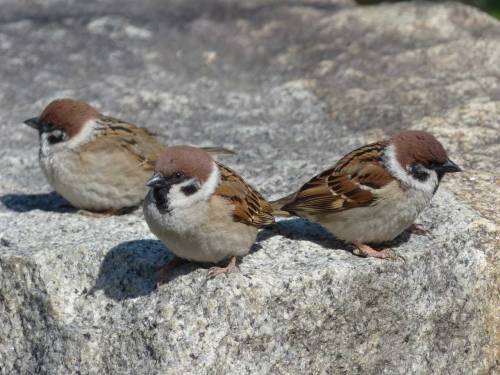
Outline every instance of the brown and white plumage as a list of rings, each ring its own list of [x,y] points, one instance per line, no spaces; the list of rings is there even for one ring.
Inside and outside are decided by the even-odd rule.
[[[260,228],[267,225],[274,223],[273,208],[261,195],[249,185],[237,174],[234,171],[220,163],[216,162],[220,175],[220,182],[213,195],[221,197],[230,201],[234,207],[233,218],[237,221]]]
[[[60,99],[52,102],[47,106],[39,117],[24,121],[28,125],[37,129],[40,135],[40,146],[39,159],[41,167],[50,185],[75,207],[94,212],[119,212],[125,209],[138,206],[144,198],[147,191],[145,184],[151,173],[160,150],[164,147],[148,130],[127,122],[99,113],[95,108],[84,102],[70,99]]]
[[[351,152],[338,161],[335,166],[314,177],[294,193],[272,203],[276,215],[288,216],[293,215],[301,216],[322,224],[338,238],[360,246],[366,251],[366,243],[392,240],[404,230],[412,225],[417,216],[429,203],[444,173],[460,171],[458,167],[448,159],[445,151],[441,144],[429,133],[417,131],[403,131],[387,140],[370,144]],[[377,253],[365,254],[377,256]]]
[[[325,214],[342,211],[351,208],[365,206],[373,203],[376,198],[373,189],[382,188],[394,179],[383,165],[380,155],[386,144],[382,142],[378,142],[360,148],[346,155],[333,167],[314,177],[300,188],[297,192],[292,194],[273,203],[274,206],[286,212],[309,212],[314,215]]]
[[[258,228],[274,223],[273,208],[262,196],[231,169],[215,161],[205,151],[189,146],[173,146],[163,150],[156,164],[154,176],[149,181],[150,190],[144,202],[144,212],[146,220],[151,230],[177,257],[193,261],[215,263],[231,258],[229,267],[213,267],[209,272],[210,276],[229,271],[235,267],[235,257],[247,254],[256,238]]]
[[[153,134],[146,129],[137,126],[109,116],[102,115],[95,120],[98,131],[92,141],[82,145],[79,149],[83,152],[99,152],[116,148],[132,156],[140,166],[149,171],[153,171],[155,162],[159,153],[164,146],[159,143]]]

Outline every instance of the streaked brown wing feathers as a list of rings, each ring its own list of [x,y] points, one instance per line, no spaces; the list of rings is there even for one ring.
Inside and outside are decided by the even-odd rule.
[[[233,215],[236,220],[256,227],[260,227],[274,223],[273,209],[269,203],[255,190],[250,186],[244,182],[242,178],[229,168],[217,162],[221,175],[221,181],[214,194],[230,200],[234,206],[234,210]]]
[[[321,173],[302,186],[294,200],[283,207],[284,210],[300,212],[323,213],[342,211],[346,209],[370,205],[377,199],[370,189],[379,189],[393,180],[388,171],[383,167],[381,158],[382,150],[386,145],[383,141],[365,146],[352,152],[344,157],[333,167]]]
[[[123,149],[129,155],[135,158],[140,166],[147,170],[153,170],[156,159],[163,147],[148,130],[120,120],[112,117],[103,116],[97,121],[102,127],[100,135],[93,141],[83,146],[86,151],[102,151],[103,149],[112,150],[117,147]]]

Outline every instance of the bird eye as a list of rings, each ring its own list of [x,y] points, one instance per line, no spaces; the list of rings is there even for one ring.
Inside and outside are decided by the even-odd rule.
[[[176,172],[175,175],[176,178],[178,178],[182,177],[182,173],[180,172]]]

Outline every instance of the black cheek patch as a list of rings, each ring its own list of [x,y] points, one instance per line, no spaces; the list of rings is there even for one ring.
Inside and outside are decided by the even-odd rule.
[[[189,184],[191,185],[183,186],[181,189],[182,192],[187,196],[189,196],[195,193],[199,190],[198,187],[194,184]]]
[[[429,174],[424,172],[419,172],[412,175],[418,180],[422,182],[424,182],[429,178]]]
[[[47,138],[48,142],[51,144],[53,144],[58,143],[62,141],[62,137],[58,137],[51,135],[50,134]]]
[[[430,176],[428,172],[427,172],[417,165],[416,165],[412,167],[409,172],[414,178],[422,182],[425,182],[429,177]]]

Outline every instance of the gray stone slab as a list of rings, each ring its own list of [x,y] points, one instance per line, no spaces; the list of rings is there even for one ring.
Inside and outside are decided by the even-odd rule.
[[[496,20],[463,5],[410,3],[358,8],[349,1],[203,1],[123,1],[44,1],[22,2],[2,0],[0,19],[0,172],[0,374],[356,374],[483,374],[496,372],[499,346],[498,181],[500,122],[500,25]],[[99,220],[78,215],[48,186],[37,164],[37,136],[21,122],[37,114],[50,100],[66,96],[89,101],[104,112],[150,128],[167,144],[219,145],[238,150],[238,155],[223,159],[269,198],[276,198],[292,190],[354,148],[403,128],[426,129],[436,134],[466,171],[460,176],[449,177],[419,221],[432,232],[425,237],[403,235],[391,245],[407,261],[391,262],[360,258],[318,226],[296,219],[280,221],[276,228],[261,231],[253,252],[242,260],[240,273],[207,281],[204,266],[186,264],[174,272],[172,281],[156,290],[154,270],[171,256],[149,231],[140,212]]]

